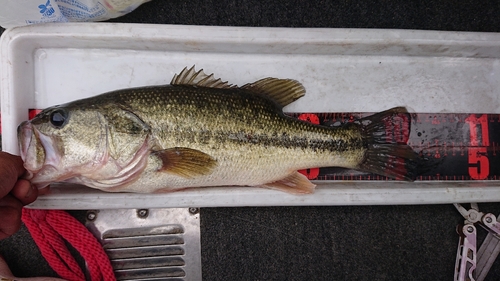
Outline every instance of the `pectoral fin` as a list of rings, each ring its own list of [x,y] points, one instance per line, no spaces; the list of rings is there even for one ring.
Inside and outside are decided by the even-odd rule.
[[[210,174],[217,165],[217,161],[209,155],[201,151],[182,147],[177,147],[153,152],[162,162],[162,166],[159,171],[167,172],[187,178],[193,178],[199,176]]]
[[[306,194],[313,193],[316,185],[315,185],[308,180],[306,176],[298,172],[294,172],[283,179],[263,185],[261,186],[266,188],[278,190],[294,194]]]

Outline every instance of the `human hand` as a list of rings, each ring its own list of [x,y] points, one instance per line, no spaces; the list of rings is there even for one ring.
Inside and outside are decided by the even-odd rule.
[[[38,189],[35,187],[27,180],[19,178],[25,173],[22,159],[18,156],[12,155],[4,152],[0,152],[0,239],[6,238],[18,231],[21,225],[21,219],[22,207],[35,201],[38,196]]]

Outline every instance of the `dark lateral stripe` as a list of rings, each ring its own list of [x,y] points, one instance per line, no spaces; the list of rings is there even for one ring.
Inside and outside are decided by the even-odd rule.
[[[251,145],[260,145],[266,147],[282,147],[288,149],[297,148],[306,149],[314,151],[323,151],[342,152],[355,150],[363,148],[363,142],[361,138],[354,138],[350,139],[340,138],[335,139],[331,138],[324,140],[317,138],[310,138],[303,136],[291,136],[285,133],[280,135],[276,134],[271,135],[267,134],[250,134],[243,132],[232,133],[222,132],[212,132],[206,131],[197,133],[187,132],[178,132],[175,134],[178,142],[182,142],[186,141],[199,143],[208,145],[213,139],[218,144],[226,144],[229,142],[242,145],[246,144]]]

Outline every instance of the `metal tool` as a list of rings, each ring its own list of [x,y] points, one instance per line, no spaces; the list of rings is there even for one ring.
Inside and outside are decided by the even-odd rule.
[[[465,219],[463,225],[457,226],[457,231],[460,237],[457,250],[454,281],[480,281],[484,280],[492,265],[496,259],[500,252],[500,223],[494,215],[490,213],[484,213],[479,210],[477,203],[470,203],[470,209],[466,209],[460,204],[453,204],[456,208]],[[477,252],[477,232],[476,225],[480,225],[489,232],[481,246]]]

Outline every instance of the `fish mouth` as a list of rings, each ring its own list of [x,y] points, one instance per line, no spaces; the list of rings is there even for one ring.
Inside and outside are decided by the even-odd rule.
[[[36,180],[44,174],[50,174],[50,171],[58,170],[56,169],[60,160],[57,149],[55,148],[54,141],[51,137],[43,134],[36,129],[28,120],[19,125],[18,130],[18,142],[20,150],[20,154],[27,172],[25,173],[24,178],[30,180],[34,184],[41,187],[49,185]]]
[[[18,126],[17,130],[18,142],[20,151],[20,155],[23,161],[25,162],[29,147],[31,143],[31,139],[33,134],[33,129],[31,125],[28,121],[24,121]]]
[[[45,161],[45,150],[36,133],[35,134],[35,129],[29,121],[25,121],[19,125],[18,130],[18,141],[20,150],[20,154],[23,161],[24,162],[24,166],[27,171],[27,179],[33,178],[34,174],[38,172],[42,168]]]

